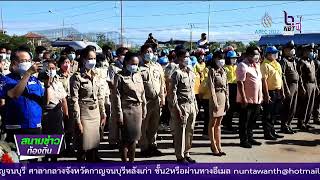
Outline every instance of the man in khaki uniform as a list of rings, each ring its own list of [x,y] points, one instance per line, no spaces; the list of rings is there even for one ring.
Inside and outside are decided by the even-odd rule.
[[[146,157],[153,156],[161,156],[162,154],[157,148],[156,140],[156,136],[159,124],[160,118],[160,108],[164,105],[165,101],[165,84],[164,73],[162,67],[157,62],[153,62],[154,56],[152,48],[150,45],[143,45],[141,48],[143,63],[140,67],[141,74],[142,76],[147,104],[147,114],[146,118],[142,122],[142,135],[140,140],[141,154]]]
[[[173,108],[175,112],[173,117],[174,135],[174,145],[176,158],[178,163],[195,163],[195,160],[191,159],[189,152],[191,148],[195,122],[196,117],[198,110],[197,104],[194,92],[193,90],[194,86],[194,78],[195,76],[192,70],[187,67],[190,60],[189,53],[185,49],[181,49],[177,51],[177,61],[179,64],[179,68],[171,76],[172,82],[170,91],[171,91],[173,98],[172,100]]]
[[[311,126],[310,127],[309,122],[314,106],[314,102],[317,90],[316,72],[314,60],[314,55],[315,45],[316,44],[313,43],[303,46],[303,51],[301,59],[298,63],[297,68],[298,72],[300,76],[299,83],[299,93],[300,95],[297,102],[301,102],[301,105],[297,106],[299,107],[298,124],[297,123],[298,128],[302,131],[310,131],[308,130],[315,128]]]
[[[113,89],[114,85],[114,79],[115,75],[119,73],[123,68],[123,64],[124,58],[126,54],[128,51],[128,49],[123,47],[121,47],[116,50],[117,57],[115,61],[116,62],[111,63],[109,67],[108,68],[107,77],[107,81],[110,89]],[[119,138],[119,132],[117,127],[117,123],[115,118],[113,118],[117,112],[112,104],[114,104],[115,99],[113,98],[115,94],[111,94],[110,98],[111,104],[111,118],[109,118],[109,134],[108,138],[109,144],[110,144],[112,145],[111,149],[117,148],[116,147],[117,142],[118,144]]]

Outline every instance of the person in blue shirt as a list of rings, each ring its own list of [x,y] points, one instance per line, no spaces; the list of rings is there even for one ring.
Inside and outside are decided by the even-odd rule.
[[[40,71],[41,67],[40,63],[36,63],[32,64],[31,54],[24,48],[20,47],[13,55],[12,60],[12,72],[6,76],[2,76],[0,80],[0,99],[5,99],[5,120],[4,125],[7,135],[6,142],[14,142],[14,134],[40,134],[41,132],[42,104],[43,106],[44,89],[37,78],[32,75]]]

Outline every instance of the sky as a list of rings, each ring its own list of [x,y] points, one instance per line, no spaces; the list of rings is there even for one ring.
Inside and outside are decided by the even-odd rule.
[[[320,26],[320,1],[123,1],[123,18],[124,36],[134,43],[139,44],[143,43],[146,39],[149,33],[152,32],[155,38],[161,41],[168,41],[170,38],[182,40],[190,40],[190,33],[192,25],[192,38],[194,41],[199,39],[202,32],[208,32],[208,17],[210,17],[209,30],[209,41],[223,41],[234,40],[247,42],[260,39],[260,35],[255,33],[258,30],[274,30],[283,31],[284,23],[284,10],[288,15],[296,17],[302,14],[302,33],[308,33],[319,32]],[[0,1],[0,8],[2,8],[4,29],[10,34],[23,35],[30,31],[61,28],[64,20],[64,27],[72,27],[83,33],[88,32],[97,32],[120,31],[120,1]],[[272,26],[269,28],[263,28],[261,21],[266,12],[272,18]]]

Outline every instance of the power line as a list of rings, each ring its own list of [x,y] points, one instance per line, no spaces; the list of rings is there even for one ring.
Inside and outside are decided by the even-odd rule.
[[[95,2],[81,5],[77,6],[69,7],[67,10],[66,8],[62,9],[53,9],[54,12],[64,12],[77,9],[88,8],[86,7],[91,6],[97,4],[104,3],[103,1],[101,2],[100,0],[99,2]],[[47,11],[43,11],[37,12],[25,13],[19,15],[32,15],[47,14],[49,10]]]

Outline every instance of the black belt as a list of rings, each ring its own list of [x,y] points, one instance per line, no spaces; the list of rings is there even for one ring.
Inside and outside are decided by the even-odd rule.
[[[97,108],[97,105],[93,105],[88,107],[90,109],[88,110],[93,110]]]

